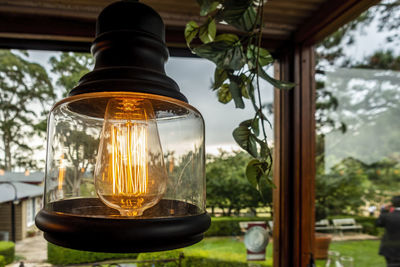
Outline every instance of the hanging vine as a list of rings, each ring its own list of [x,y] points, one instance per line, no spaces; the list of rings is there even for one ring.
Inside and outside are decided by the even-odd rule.
[[[260,78],[265,80],[276,88],[283,89],[289,89],[293,87],[293,83],[276,80],[267,73],[265,69],[272,65],[274,60],[269,52],[261,46],[263,23],[263,1],[249,0],[197,0],[200,6],[200,15],[208,18],[200,26],[194,21],[188,22],[184,32],[187,45],[193,53],[216,64],[212,89],[217,92],[219,102],[225,104],[233,100],[236,108],[244,109],[244,98],[249,99],[254,109],[254,117],[242,122],[233,131],[233,138],[239,146],[250,154],[253,158],[246,166],[246,177],[251,184],[258,189],[260,193],[264,192],[263,188],[272,183],[269,175],[272,168],[272,154],[268,142],[268,137],[266,133],[266,125],[272,126],[263,110],[260,83]],[[228,24],[241,31],[240,36],[235,34],[217,34],[216,23]],[[200,39],[201,45],[193,46],[192,41],[196,38]]]

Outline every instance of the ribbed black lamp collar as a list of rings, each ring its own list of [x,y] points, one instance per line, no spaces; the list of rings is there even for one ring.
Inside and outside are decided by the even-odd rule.
[[[150,7],[137,1],[127,0],[113,3],[105,8],[98,17],[96,27],[96,38],[93,43],[91,50],[95,60],[95,69],[82,77],[78,85],[69,94],[74,95],[93,92],[122,91],[148,93],[170,97],[187,102],[186,97],[181,93],[177,84],[166,75],[164,67],[169,55],[165,42],[165,27],[160,15]]]

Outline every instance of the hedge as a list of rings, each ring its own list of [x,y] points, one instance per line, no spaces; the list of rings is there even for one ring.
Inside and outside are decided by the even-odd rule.
[[[55,265],[64,265],[73,264],[88,263],[100,261],[110,259],[136,259],[139,254],[129,253],[108,253],[92,252],[75,250],[54,245],[55,244],[48,243],[48,262]]]
[[[15,245],[13,242],[7,241],[0,241],[0,255],[4,256],[5,264],[9,264],[13,262],[14,261],[15,253]]]
[[[246,262],[233,261],[228,259],[223,260],[221,259],[208,258],[207,255],[202,255],[201,251],[194,253],[185,253],[183,258],[181,262],[181,267],[205,267],[203,266],[212,267],[229,267],[233,266],[238,267],[247,267],[250,265]],[[153,260],[178,259],[180,254],[183,250],[174,250],[172,251],[163,252],[147,253],[142,253],[138,255],[138,261]],[[167,263],[160,262],[156,263],[152,263],[151,267],[152,266],[157,267],[177,267],[176,263],[171,262]],[[149,266],[148,263],[138,263],[136,266],[141,267]],[[259,263],[259,266],[266,266],[265,262]]]
[[[159,260],[174,259],[178,259],[181,252],[183,254],[182,250],[171,250],[173,251],[168,251],[149,253],[140,253],[137,259],[138,261]],[[176,267],[177,265],[176,263],[172,262],[165,263],[159,262],[161,263],[152,263],[151,267]],[[138,263],[137,266],[140,267],[148,266],[148,263]],[[185,259],[183,259],[181,263],[183,263]],[[183,266],[185,265],[180,265]]]
[[[239,227],[239,222],[254,221],[268,221],[273,219],[266,217],[212,217],[211,224],[210,228],[209,228],[205,234],[205,236],[234,236],[241,235],[245,234],[241,231],[240,225]]]
[[[4,256],[0,255],[0,267],[5,267],[6,264]]]

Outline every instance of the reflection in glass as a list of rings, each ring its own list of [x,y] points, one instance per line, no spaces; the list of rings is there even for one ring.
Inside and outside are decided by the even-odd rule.
[[[352,257],[348,256],[341,256],[340,259],[340,261],[343,267],[354,267],[354,259]]]

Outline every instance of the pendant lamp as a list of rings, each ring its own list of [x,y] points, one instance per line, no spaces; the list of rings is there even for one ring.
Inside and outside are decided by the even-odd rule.
[[[169,56],[165,43],[164,25],[160,16],[151,8],[139,2],[126,0],[114,3],[106,7],[99,15],[96,27],[96,36],[91,49],[95,62],[94,69],[80,79],[79,84],[69,92],[69,96],[54,105],[48,119],[47,153],[45,179],[44,206],[36,217],[36,226],[44,232],[45,239],[54,244],[74,249],[104,252],[150,252],[184,247],[200,241],[210,224],[210,218],[206,211],[204,131],[204,122],[200,112],[187,103],[186,97],[181,93],[177,84],[165,74],[164,65]]]

